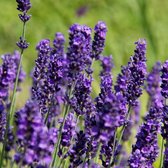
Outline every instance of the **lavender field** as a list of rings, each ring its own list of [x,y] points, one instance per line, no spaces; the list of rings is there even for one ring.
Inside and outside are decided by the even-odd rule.
[[[34,0],[22,0],[10,1],[0,0],[1,9],[0,14],[1,18],[0,31],[0,52],[1,56],[0,75],[0,168],[99,168],[168,168],[168,84],[167,35],[167,23],[168,1],[161,1],[143,0],[135,1],[130,0],[80,1],[69,1],[50,0],[46,1]]]

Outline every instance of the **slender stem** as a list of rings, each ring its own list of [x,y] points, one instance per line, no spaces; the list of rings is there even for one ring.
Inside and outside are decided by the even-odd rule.
[[[98,163],[100,151],[101,149],[101,142],[99,142],[98,148],[96,154],[94,161],[95,159],[95,163]]]
[[[123,136],[123,134],[127,125],[126,123],[125,123],[122,128],[121,131],[120,135],[119,136],[118,141],[114,143],[116,144],[115,145],[113,149],[115,154],[116,146],[117,148],[118,144],[120,144]],[[126,117],[126,121],[129,119],[131,111],[131,107],[129,104],[128,109],[128,111]],[[110,166],[111,166],[111,165],[114,161],[115,157],[114,159],[114,155],[109,165]],[[115,137],[115,141],[116,141],[116,139]],[[109,168],[110,168],[111,167],[109,167]]]
[[[64,127],[66,117],[70,107],[69,104],[67,104],[65,110],[63,118],[63,121],[61,125],[59,130],[58,141],[57,141],[55,150],[53,160],[51,166],[52,168],[55,164],[56,159],[57,161],[57,155],[61,140],[63,127]]]
[[[48,118],[50,113],[51,107],[52,107],[54,103],[53,104],[54,95],[52,95],[51,102],[51,103],[48,107],[47,113],[45,117],[44,123],[47,125],[48,122]]]
[[[2,167],[4,154],[5,153],[5,149],[7,141],[7,135],[10,123],[10,121],[12,125],[13,123],[13,114],[15,102],[16,96],[16,91],[17,89],[19,76],[22,62],[22,60],[24,49],[21,49],[21,56],[19,62],[19,66],[18,66],[16,78],[13,91],[11,102],[10,109],[6,114],[7,121],[6,122],[6,126],[5,133],[4,137],[2,150],[1,154],[0,163],[0,168]],[[26,24],[24,23],[23,22],[22,38],[25,39],[25,32]]]
[[[162,168],[163,162],[163,156],[164,144],[164,139],[162,137],[162,141],[161,152],[160,160],[160,164],[159,168]]]
[[[70,107],[70,105],[69,104],[65,104],[65,111],[63,113],[63,121],[60,126],[58,137],[58,142],[57,140],[56,147],[54,153],[53,160],[51,166],[51,167],[55,167],[53,166],[57,163],[55,163],[57,160],[57,155],[61,140],[63,127],[64,127],[66,117],[69,111]],[[70,98],[73,91],[73,87],[71,86],[69,94],[69,96]]]
[[[110,168],[112,163],[114,162],[114,157],[116,145],[117,131],[117,129],[115,129],[114,138],[113,143],[112,156],[109,163],[108,168]]]
[[[118,143],[119,145],[122,139],[123,135],[123,134],[127,125],[128,124],[124,124],[121,130],[121,131],[120,135],[118,139]],[[128,120],[130,115],[131,109],[130,111],[131,107],[129,104],[128,110],[127,117],[126,115],[126,120]]]
[[[16,97],[16,92],[18,85],[19,76],[22,64],[23,55],[24,51],[24,49],[21,49],[21,54],[19,62],[19,66],[18,66],[16,78],[14,86],[14,88],[12,96],[11,104],[10,108],[9,113],[11,120],[11,124],[13,124],[14,119],[13,115],[14,117],[14,108]],[[23,23],[23,27],[22,38],[25,39],[25,33],[26,25],[27,24]]]

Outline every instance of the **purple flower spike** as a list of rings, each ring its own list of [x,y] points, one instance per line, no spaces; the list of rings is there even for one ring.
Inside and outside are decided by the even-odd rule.
[[[27,12],[31,7],[31,5],[30,0],[17,0],[15,1],[19,4],[18,5],[17,9],[22,12]]]
[[[67,54],[68,68],[68,72],[69,70],[68,76],[70,80],[70,83],[77,78],[78,74],[84,70],[86,70],[87,66],[90,66],[91,62],[91,56],[90,58],[91,48],[91,29],[88,27],[84,25],[81,25],[75,24],[71,26],[69,32],[69,45]]]
[[[41,90],[42,86],[44,86],[43,88],[45,89],[45,84],[47,83],[44,83],[45,79],[47,79],[46,74],[47,76],[47,69],[49,60],[50,50],[51,52],[50,41],[47,39],[40,41],[36,48],[38,51],[38,57],[36,61],[36,65],[33,73],[33,77],[34,83],[32,89],[32,97],[36,99],[36,100],[43,101],[44,99],[42,95],[43,94],[43,90]],[[42,82],[39,82],[40,81]]]
[[[17,9],[21,12],[23,13],[18,15],[21,21],[25,23],[26,22],[30,19],[31,16],[27,14],[28,10],[32,7],[31,6],[30,0],[16,0],[17,4]]]
[[[156,99],[154,103],[153,101],[149,111],[149,112],[145,119],[145,123],[141,126],[140,130],[136,137],[137,137],[137,139],[136,143],[133,147],[132,154],[129,161],[130,168],[137,168],[149,165],[149,167],[152,167],[152,165],[156,159],[158,155],[159,150],[158,147],[157,136],[158,132],[160,129],[160,123],[162,112],[162,102]],[[140,158],[136,157],[139,155]]]
[[[161,90],[160,88],[161,80],[160,75],[161,67],[161,63],[159,62],[157,62],[153,68],[151,73],[149,73],[147,77],[147,81],[148,85],[147,84],[146,90],[149,95],[152,99],[155,99],[155,96],[158,96],[157,92],[158,94]]]
[[[147,79],[147,90],[149,94],[150,98],[150,104],[149,111],[142,126],[141,125],[140,130],[137,135],[137,139],[136,143],[133,147],[131,157],[130,156],[129,164],[130,168],[148,167],[153,168],[152,164],[153,164],[156,159],[158,155],[158,146],[157,137],[158,133],[160,130],[161,126],[161,122],[163,110],[163,101],[160,92],[159,88],[160,84],[160,79],[159,75],[160,73],[159,68],[160,70],[160,64],[157,63],[153,68],[151,73],[148,75]]]
[[[136,48],[134,52],[134,57],[133,55],[130,59],[130,61],[127,66],[123,67],[122,66],[122,70],[121,74],[118,75],[117,80],[117,84],[115,87],[116,92],[121,92],[126,99],[127,99],[127,103],[131,105],[134,105],[136,101],[140,96],[142,93],[142,86],[143,86],[146,74],[146,41],[142,39],[139,40],[139,41],[134,44],[136,44]]]
[[[22,165],[28,165],[33,167],[34,163],[42,163],[45,165],[49,165],[51,161],[52,157],[52,152],[53,152],[57,134],[55,129],[51,128],[53,129],[48,130],[46,126],[44,124],[42,120],[42,117],[39,110],[38,106],[35,101],[28,101],[25,106],[25,107],[16,113],[16,118],[17,134],[18,144],[20,149],[15,156],[16,163],[17,162],[21,162]]]
[[[96,59],[100,59],[99,58],[103,50],[104,49],[106,36],[107,28],[105,23],[101,21],[99,21],[96,25],[94,29],[95,31],[94,40],[92,46],[92,57]]]
[[[85,114],[88,106],[88,101],[90,97],[91,89],[91,85],[92,79],[88,79],[85,75],[81,74],[80,74],[77,80],[76,86],[75,87],[73,96],[70,100],[71,107],[73,108],[77,115],[81,115]]]
[[[4,138],[5,131],[6,121],[6,113],[4,105],[2,101],[0,101],[0,142],[2,142]]]
[[[61,33],[56,33],[55,38],[53,42],[54,49],[55,53],[59,55],[60,56],[64,57],[64,49],[65,39],[63,34]]]
[[[163,97],[167,99],[168,97],[168,59],[163,65],[162,69],[161,73],[162,71],[161,79],[162,77],[162,81],[161,88],[162,88],[161,93]]]
[[[116,128],[123,125],[125,121],[126,108],[126,104],[125,99],[121,93],[114,94],[112,90],[112,79],[111,70],[113,66],[112,62],[110,57],[104,57],[102,60],[102,68],[103,68],[100,74],[101,79],[101,83],[100,85],[101,91],[99,95],[96,99],[96,105],[98,118],[97,121],[97,133],[102,141],[105,141],[103,142],[110,140],[113,136]]]
[[[70,164],[69,168],[71,168],[78,167],[81,163],[82,165],[83,160],[82,159],[82,155],[85,154],[86,146],[86,142],[87,140],[85,134],[84,135],[83,131],[81,131],[77,133],[77,137],[75,139],[75,143],[72,148],[71,148],[69,152],[70,160]]]
[[[75,134],[75,127],[76,123],[75,122],[75,118],[73,113],[69,113],[69,115],[68,115],[66,120],[65,123],[62,133],[61,144],[63,147],[69,147],[71,144],[71,140],[72,138]]]

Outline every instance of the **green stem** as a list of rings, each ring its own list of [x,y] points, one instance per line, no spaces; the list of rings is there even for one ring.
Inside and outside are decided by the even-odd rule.
[[[164,139],[162,137],[162,141],[161,152],[160,160],[160,164],[159,168],[162,168],[163,162],[163,156],[164,144]]]
[[[10,123],[12,126],[13,124],[13,119],[14,121],[13,116],[15,114],[13,114],[15,102],[16,96],[16,91],[17,89],[19,76],[22,62],[22,60],[24,49],[21,49],[21,56],[19,62],[19,66],[18,66],[16,78],[13,91],[11,102],[10,109],[6,114],[7,121],[6,122],[6,126],[4,138],[2,150],[1,154],[0,163],[0,168],[2,167],[3,163],[3,159],[5,151],[5,149],[7,141],[7,135]],[[26,26],[24,22],[23,25],[22,38],[25,39],[25,30]]]
[[[56,147],[54,153],[53,160],[51,166],[52,167],[54,167],[56,163],[55,163],[57,160],[57,155],[61,140],[63,127],[64,127],[66,117],[69,111],[70,107],[69,103],[68,105],[67,103],[65,106],[65,111],[63,113],[63,121],[61,125],[60,126],[58,137],[58,142],[57,140]],[[73,87],[71,86],[69,93],[69,98],[70,98],[73,91]]]
[[[98,163],[100,151],[101,149],[101,142],[99,142],[98,148],[96,154],[94,161],[95,159],[95,163]]]
[[[108,168],[110,168],[112,163],[114,162],[114,157],[116,144],[117,133],[117,129],[115,129],[114,138],[113,143],[112,156],[109,163]]]
[[[66,117],[70,107],[67,103],[65,110],[63,118],[63,121],[60,127],[58,138],[58,141],[57,141],[55,150],[53,160],[51,166],[52,167],[54,167],[55,163],[55,162],[57,159],[57,155],[61,140],[63,127],[64,127]]]
[[[15,81],[14,88],[12,96],[11,104],[9,114],[11,119],[11,123],[13,126],[14,116],[13,118],[14,114],[14,108],[16,97],[16,92],[18,85],[19,76],[22,64],[23,55],[24,51],[24,49],[21,49],[21,56],[19,61],[19,65],[17,71],[16,80]],[[27,24],[23,23],[23,27],[22,38],[25,39],[25,33],[26,25]]]
[[[44,122],[47,126],[49,114],[52,106],[53,104],[54,95],[52,95],[51,102],[51,104],[49,105],[47,113],[45,118]]]
[[[120,145],[123,135],[123,134],[127,125],[128,124],[124,124],[121,130],[121,132],[117,142],[116,143],[115,141],[115,145],[113,149],[114,153],[115,153],[116,148],[118,145],[119,143]],[[128,111],[126,117],[126,121],[129,119],[131,111],[131,107],[129,104],[128,109]],[[111,160],[109,166],[112,166],[111,165],[114,161],[114,155],[112,158],[112,162]],[[116,137],[115,140],[116,141]],[[116,136],[116,135],[115,134],[115,136]],[[109,167],[109,168],[110,168],[111,167]]]
[[[63,158],[62,156],[60,163],[58,167],[62,167],[61,166],[65,157],[65,154],[67,153],[63,154]],[[76,132],[77,124],[78,126],[78,121],[80,116],[79,114],[76,118],[76,127],[74,128]],[[70,141],[70,144],[72,144],[74,137],[74,135],[73,135]],[[66,151],[68,152],[70,148],[70,145]]]

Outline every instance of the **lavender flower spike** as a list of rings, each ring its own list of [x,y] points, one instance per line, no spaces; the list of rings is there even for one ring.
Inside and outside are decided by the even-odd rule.
[[[23,13],[18,15],[20,16],[19,17],[21,20],[22,21],[25,23],[26,22],[30,19],[30,15],[27,15],[28,10],[32,7],[31,6],[30,0],[17,0],[15,1],[19,4],[16,5],[18,5],[17,9],[21,12]]]
[[[142,93],[142,86],[143,86],[146,74],[146,41],[142,39],[139,40],[139,41],[134,44],[136,44],[136,48],[134,52],[134,56],[131,57],[129,62],[128,65],[122,68],[122,73],[120,74],[119,75],[117,79],[117,84],[115,87],[116,92],[121,92],[126,99],[127,99],[127,103],[131,105],[134,105],[136,101],[140,96]]]
[[[103,21],[99,21],[96,25],[94,29],[95,31],[94,40],[92,46],[92,57],[96,59],[100,59],[99,58],[103,50],[105,45],[105,41],[107,29],[106,25]]]
[[[165,150],[164,154],[165,154],[164,158],[163,167],[166,168],[168,165],[168,105],[165,104],[167,103],[164,104],[163,113],[163,117],[162,121],[163,125],[162,127],[161,134],[163,138],[163,140],[165,140],[166,141],[165,146]],[[161,93],[165,100],[165,102],[167,102],[166,101],[168,97],[168,60],[163,64],[162,71],[161,70],[162,74],[161,77],[162,81],[161,88],[162,88]]]
[[[160,64],[157,63],[154,67],[151,73],[148,75],[147,80],[148,83],[147,90],[150,96],[150,101],[151,99],[149,111],[146,117],[145,116],[145,121],[143,125],[140,128],[140,130],[136,137],[137,137],[137,140],[135,145],[134,145],[132,150],[132,154],[130,158],[129,163],[130,168],[138,168],[147,167],[152,168],[153,166],[152,165],[156,159],[158,155],[158,150],[157,135],[160,130],[161,126],[161,122],[163,109],[163,103],[161,95],[159,85],[160,87],[160,76],[159,78],[160,70]]]
[[[161,89],[162,87],[161,93],[163,97],[167,99],[168,97],[168,60],[163,64],[162,71],[162,75],[161,76],[162,80]]]
[[[44,124],[38,106],[35,101],[30,100],[26,103],[25,107],[16,113],[16,122],[17,130],[18,148],[22,149],[20,150],[16,153],[15,158],[16,163],[20,163],[22,165],[28,165],[34,167],[36,163],[41,163],[45,165],[49,165],[51,161],[52,157],[52,153],[54,149],[54,145],[56,140],[56,136],[57,136],[56,130],[52,129],[48,130],[46,126]]]
[[[69,30],[69,46],[67,54],[68,68],[68,76],[71,84],[72,81],[75,80],[79,73],[86,69],[87,65],[90,64],[90,57],[91,49],[90,45],[91,39],[91,29],[88,27],[84,25],[81,25],[75,24],[71,26]]]

